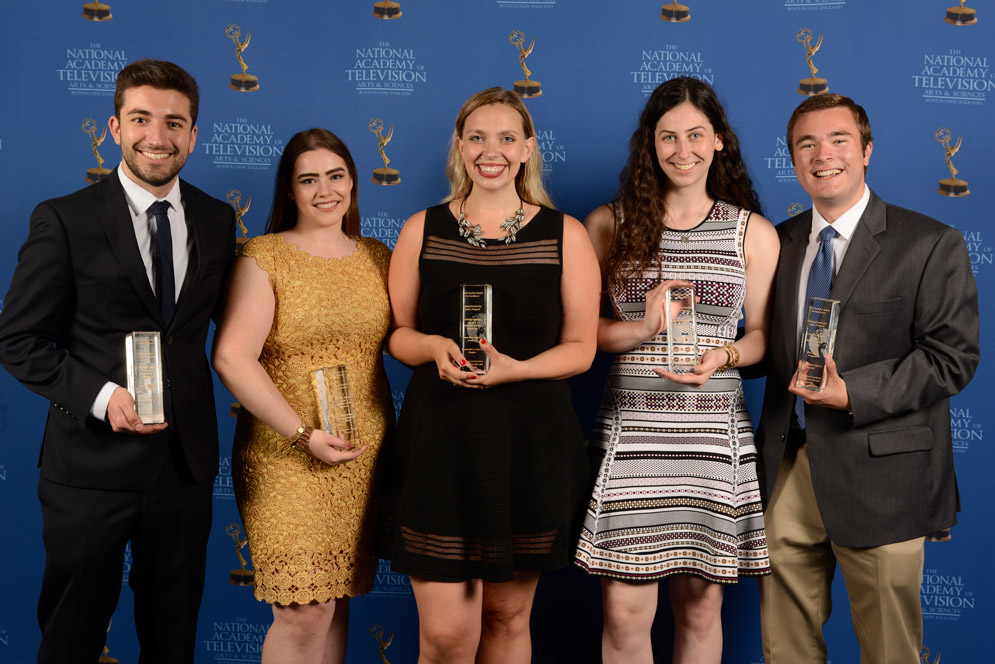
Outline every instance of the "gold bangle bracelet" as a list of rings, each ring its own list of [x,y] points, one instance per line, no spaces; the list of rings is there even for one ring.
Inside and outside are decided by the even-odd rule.
[[[727,356],[727,361],[722,365],[715,370],[717,371],[723,371],[735,368],[739,364],[741,357],[739,350],[734,344],[727,344],[720,347],[719,348],[725,352]]]

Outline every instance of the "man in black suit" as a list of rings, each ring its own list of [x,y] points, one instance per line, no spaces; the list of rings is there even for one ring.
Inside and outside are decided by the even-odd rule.
[[[199,95],[195,80],[185,71],[170,62],[141,60],[120,71],[109,128],[124,157],[117,171],[95,185],[36,206],[0,318],[0,362],[18,381],[51,401],[42,445],[39,486],[46,560],[38,608],[42,637],[38,663],[96,662],[119,595],[125,546],[130,540],[134,563],[128,579],[135,594],[135,621],[142,650],[140,662],[192,662],[211,517],[212,484],[219,463],[212,376],[205,352],[206,336],[234,255],[234,215],[231,207],[178,179],[178,173],[195,146]],[[143,424],[126,386],[125,338],[131,331],[160,331],[166,423]]]
[[[813,200],[813,208],[777,226],[782,246],[775,289],[764,408],[758,433],[759,471],[773,574],[761,582],[762,632],[766,664],[825,662],[827,653],[822,628],[831,611],[830,586],[838,563],[845,580],[862,663],[917,663],[922,642],[921,588],[924,535],[954,525],[959,504],[952,454],[949,400],[970,382],[979,361],[979,324],[976,288],[964,240],[957,230],[925,216],[884,203],[864,183],[872,148],[870,126],[864,109],[845,96],[825,93],[802,102],[788,123],[787,138],[798,180]],[[841,302],[834,354],[826,358],[824,391],[805,390],[804,370],[799,353],[806,301],[814,295]]]

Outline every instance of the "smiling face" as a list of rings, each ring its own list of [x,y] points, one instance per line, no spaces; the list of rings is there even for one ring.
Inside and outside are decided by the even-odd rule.
[[[685,187],[699,184],[703,187],[716,150],[723,149],[722,137],[717,135],[705,114],[687,101],[674,107],[662,115],[656,125],[654,132],[654,143],[657,159],[661,169],[674,187]]]
[[[794,125],[791,140],[791,149],[796,174],[799,182],[812,199],[815,206],[827,221],[833,221],[848,210],[860,200],[865,188],[865,172],[872,150],[872,143],[867,143],[866,148],[862,149],[858,125],[852,111],[844,106],[801,114]]]
[[[526,137],[521,117],[515,109],[503,104],[488,104],[473,111],[466,119],[462,135],[457,138],[457,146],[463,159],[465,169],[474,185],[496,190],[508,184],[514,185],[516,175],[535,147],[535,137]]]
[[[122,168],[127,176],[158,197],[166,195],[195,145],[197,128],[192,121],[189,97],[178,91],[159,89],[148,86],[139,86],[126,89],[119,116],[111,116],[108,124],[115,142],[121,146],[123,161]]]
[[[352,197],[353,182],[344,159],[329,149],[322,148],[301,153],[294,166],[289,196],[296,203],[298,214],[297,225],[303,228],[341,225],[343,217],[349,208]]]

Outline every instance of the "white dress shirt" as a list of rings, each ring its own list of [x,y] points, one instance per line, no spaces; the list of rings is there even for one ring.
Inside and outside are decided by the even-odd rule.
[[[123,188],[132,220],[137,243],[146,272],[154,293],[157,286],[153,278],[152,244],[157,241],[156,221],[154,215],[149,211],[149,207],[158,200],[164,200],[172,204],[168,212],[173,250],[173,263],[175,279],[175,295],[178,300],[184,281],[190,258],[190,236],[185,216],[178,179],[164,198],[158,199],[150,192],[130,179],[119,165],[116,172]],[[119,386],[110,380],[102,387],[90,409],[91,416],[105,421],[107,406],[112,393]]]

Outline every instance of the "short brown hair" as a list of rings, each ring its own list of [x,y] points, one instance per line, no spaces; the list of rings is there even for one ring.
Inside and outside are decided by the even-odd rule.
[[[190,103],[191,121],[194,126],[197,120],[199,101],[199,90],[195,79],[187,72],[173,62],[149,59],[142,59],[129,64],[118,73],[114,98],[115,115],[120,120],[120,111],[124,102],[124,93],[129,88],[147,86],[162,90],[175,90],[187,97]]]
[[[794,155],[793,132],[798,119],[805,114],[840,107],[848,108],[853,114],[859,131],[862,152],[866,153],[867,146],[873,141],[868,117],[863,107],[857,104],[849,97],[838,94],[827,93],[809,97],[798,105],[790,117],[787,127],[786,139],[792,159]]]

